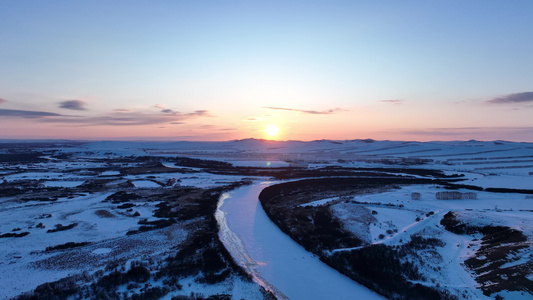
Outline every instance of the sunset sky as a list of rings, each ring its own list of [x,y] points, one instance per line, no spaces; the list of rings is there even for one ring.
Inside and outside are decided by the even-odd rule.
[[[227,140],[249,138],[266,138],[284,140],[346,139],[433,140],[505,140],[533,142],[533,0],[496,1],[476,0],[428,1],[80,1],[26,1],[3,1],[0,5],[0,139],[23,138],[153,140]]]

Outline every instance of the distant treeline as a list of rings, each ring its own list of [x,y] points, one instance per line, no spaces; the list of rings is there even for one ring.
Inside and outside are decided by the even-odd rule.
[[[36,152],[34,153],[27,153],[5,154],[0,154],[0,163],[10,163],[14,164],[15,163],[19,164],[36,163],[43,162],[47,160],[41,157],[43,153]]]

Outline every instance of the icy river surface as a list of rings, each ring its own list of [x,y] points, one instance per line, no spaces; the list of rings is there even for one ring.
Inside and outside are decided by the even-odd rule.
[[[258,197],[262,189],[272,184],[271,182],[263,182],[240,188],[225,194],[219,200],[216,217],[220,226],[219,237],[236,261],[252,275],[254,280],[275,294],[278,299],[385,299],[379,295],[356,283],[320,261],[315,255],[311,254],[281,231],[267,216],[259,202]]]

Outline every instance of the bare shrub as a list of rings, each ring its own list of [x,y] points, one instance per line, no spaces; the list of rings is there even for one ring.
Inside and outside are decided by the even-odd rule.
[[[110,212],[106,210],[98,210],[94,212],[96,213],[95,214],[100,217],[103,218],[113,218],[116,216]]]

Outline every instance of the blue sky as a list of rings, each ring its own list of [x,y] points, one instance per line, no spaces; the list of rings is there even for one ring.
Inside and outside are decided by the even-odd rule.
[[[218,140],[253,137],[265,138],[264,128],[275,123],[280,129],[279,139],[348,139],[361,138],[422,140],[477,139],[507,139],[533,142],[533,58],[532,19],[533,2],[528,1],[134,1],[5,1],[0,15],[0,138],[86,138]]]

